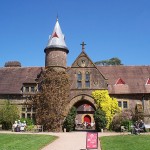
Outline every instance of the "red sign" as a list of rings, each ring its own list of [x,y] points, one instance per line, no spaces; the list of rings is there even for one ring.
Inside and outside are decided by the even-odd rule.
[[[88,132],[86,138],[86,149],[97,149],[98,147],[98,133],[96,132]]]

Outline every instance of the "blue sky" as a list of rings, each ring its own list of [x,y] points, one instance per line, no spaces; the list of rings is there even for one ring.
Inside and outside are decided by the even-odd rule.
[[[150,0],[81,0],[31,0],[0,0],[0,67],[4,66],[5,62],[10,61],[14,61],[16,60],[21,62],[22,66],[45,66],[45,56],[44,49],[47,45],[48,37],[52,32],[56,21],[57,14],[62,31],[65,35],[66,43],[69,49],[69,53],[67,59],[67,65],[70,66],[81,52],[81,44],[83,40],[86,44],[85,51],[93,61],[93,62],[101,60],[109,59],[113,57],[119,57],[124,65],[150,65],[150,60],[149,56],[150,52]]]

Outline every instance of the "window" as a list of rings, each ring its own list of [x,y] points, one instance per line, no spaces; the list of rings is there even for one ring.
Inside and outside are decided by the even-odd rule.
[[[28,113],[27,115],[28,116],[26,117],[31,119],[31,114]]]
[[[90,88],[90,73],[88,72],[86,72],[85,77],[85,86],[86,88]]]
[[[31,93],[37,92],[36,91],[36,85],[34,84],[24,84],[23,87],[23,92],[28,93],[32,92]]]
[[[22,107],[22,111],[26,111],[25,107]]]
[[[118,101],[118,106],[121,107],[122,107],[122,105],[121,101]]]
[[[21,117],[22,115],[22,118],[25,118],[25,113],[22,113]]]
[[[82,75],[80,71],[78,74],[78,81],[81,81],[82,79]]]
[[[23,118],[27,118],[34,119],[35,118],[36,108],[34,106],[30,105],[25,105],[27,106],[23,105],[22,108],[21,117]]]
[[[27,109],[27,112],[31,112],[31,108],[29,106]]]
[[[80,71],[77,76],[77,88],[82,88],[82,75]]]
[[[118,101],[118,106],[122,108],[128,108],[128,101],[120,100],[122,101]]]
[[[34,106],[32,109],[33,112],[36,112],[36,108]]]
[[[29,87],[25,87],[25,92],[29,92]]]
[[[35,92],[35,87],[31,87],[31,92]]]
[[[128,108],[128,106],[127,101],[123,101],[123,108]]]

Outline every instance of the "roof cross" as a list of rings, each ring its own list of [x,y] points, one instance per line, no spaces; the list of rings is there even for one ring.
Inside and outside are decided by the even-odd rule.
[[[85,46],[86,45],[83,41],[82,44],[79,45],[82,45],[82,51],[86,50],[85,49],[84,45]]]

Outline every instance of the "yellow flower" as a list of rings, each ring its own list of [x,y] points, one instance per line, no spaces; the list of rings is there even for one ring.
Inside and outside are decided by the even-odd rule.
[[[106,116],[107,123],[106,128],[110,128],[109,127],[112,121],[113,117],[114,116],[116,112],[120,111],[120,108],[118,107],[118,103],[116,99],[115,98],[111,98],[109,95],[108,90],[96,90],[92,92],[92,95],[95,101],[98,106],[99,107],[105,112]]]

